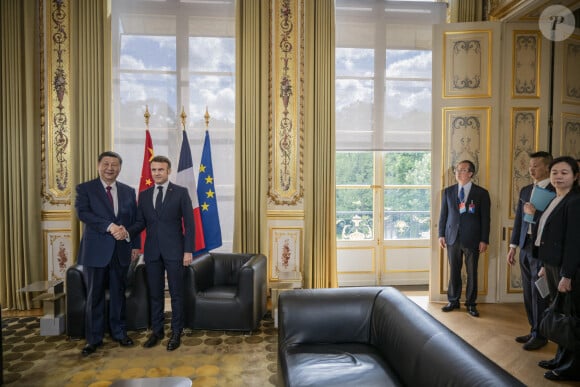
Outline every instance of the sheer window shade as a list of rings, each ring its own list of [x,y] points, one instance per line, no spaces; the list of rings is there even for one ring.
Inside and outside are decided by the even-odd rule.
[[[172,162],[171,181],[176,178],[182,136],[181,109],[184,108],[194,170],[198,171],[205,132],[204,114],[207,106],[210,116],[209,131],[211,138],[213,166],[222,232],[223,246],[219,250],[230,251],[233,238],[233,218],[221,214],[231,214],[234,210],[234,144],[235,92],[235,0],[210,1],[203,0],[113,0],[112,6],[113,88],[113,126],[114,148],[124,159],[120,180],[138,189],[144,148],[146,125],[144,115],[146,105],[151,115],[149,123],[155,154],[168,156]]]
[[[431,63],[432,25],[445,22],[446,3],[411,2],[337,0],[336,15],[336,94],[337,150],[429,150],[431,134]]]

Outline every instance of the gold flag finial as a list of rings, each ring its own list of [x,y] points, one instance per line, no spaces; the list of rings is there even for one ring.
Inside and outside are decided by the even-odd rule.
[[[206,111],[204,116],[206,128],[207,131],[208,128],[210,117],[207,106],[206,107]]]
[[[146,105],[146,109],[144,115],[146,126],[147,131],[149,128],[149,124],[150,114],[148,109],[148,105]]]
[[[182,110],[180,116],[181,117],[182,129],[185,130],[186,126],[186,118],[187,116],[184,110],[184,108],[182,105]]]

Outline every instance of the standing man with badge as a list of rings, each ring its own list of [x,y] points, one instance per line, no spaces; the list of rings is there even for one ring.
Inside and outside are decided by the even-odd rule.
[[[448,304],[442,308],[445,313],[460,308],[460,300],[462,289],[462,283],[461,274],[464,256],[467,273],[466,298],[465,304],[468,312],[472,317],[478,317],[479,313],[476,307],[476,301],[478,289],[478,264],[479,254],[486,251],[489,243],[490,223],[490,197],[487,190],[473,183],[472,179],[475,173],[475,164],[469,160],[462,160],[455,166],[455,176],[457,183],[446,188],[442,195],[440,219],[438,224],[439,244],[442,249],[447,249],[449,266]]]

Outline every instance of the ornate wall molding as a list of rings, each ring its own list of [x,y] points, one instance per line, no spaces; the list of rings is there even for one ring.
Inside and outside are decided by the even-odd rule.
[[[303,0],[272,0],[271,4],[272,36],[270,59],[270,104],[269,163],[269,187],[268,198],[276,205],[296,205],[303,197],[303,146],[304,138],[303,91],[303,75],[304,39],[303,35],[304,11]]]
[[[459,161],[467,159],[473,161],[477,170],[473,180],[477,184],[488,185],[487,176],[489,157],[488,158],[491,109],[488,107],[466,107],[464,108],[444,108],[443,111],[443,165],[445,169],[443,187],[456,183],[454,173],[451,167],[455,165]]]
[[[563,155],[569,155],[577,159],[580,158],[580,114],[562,113],[562,143],[561,147]]]
[[[523,187],[531,183],[531,178],[529,172],[529,154],[537,150],[539,133],[539,108],[523,108],[512,108],[511,115],[511,127],[510,148],[511,152],[510,159],[510,166],[511,180],[509,215],[510,219],[514,219],[519,197],[519,193]]]
[[[491,52],[492,34],[492,30],[483,30],[481,31],[464,31],[446,32],[444,35],[444,83],[443,98],[470,98],[491,97],[491,69],[492,57]]]
[[[65,278],[66,271],[72,264],[74,260],[72,250],[72,240],[71,231],[68,229],[43,229],[44,243],[44,252],[45,278],[48,280],[64,280]]]
[[[46,58],[41,64],[41,79],[46,79],[50,83],[48,87],[43,81],[41,88],[42,96],[41,108],[42,112],[41,124],[42,140],[42,197],[51,204],[70,204],[71,184],[70,114],[70,29],[70,0],[49,0],[41,5],[41,31],[42,35],[41,44],[41,57]]]
[[[574,35],[565,41],[564,56],[563,81],[564,83],[562,101],[563,103],[580,104],[580,73],[578,70],[580,67],[580,36]]]
[[[536,98],[540,97],[539,79],[540,72],[541,34],[537,31],[513,31],[513,44],[512,51],[513,55],[512,62],[512,71],[513,75],[512,82],[512,98]]]

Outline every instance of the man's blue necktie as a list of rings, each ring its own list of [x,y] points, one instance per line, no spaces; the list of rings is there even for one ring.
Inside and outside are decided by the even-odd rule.
[[[464,202],[465,198],[465,196],[464,187],[461,187],[459,195],[460,202]]]

